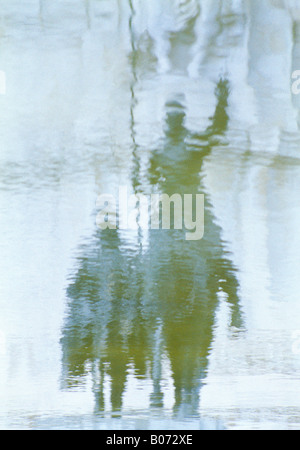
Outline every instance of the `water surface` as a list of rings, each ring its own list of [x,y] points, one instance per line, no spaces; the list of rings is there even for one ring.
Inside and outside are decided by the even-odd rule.
[[[0,14],[0,70],[6,71],[6,95],[0,97],[0,382],[0,428],[101,429],[298,428],[300,419],[300,325],[299,282],[300,226],[299,97],[291,94],[291,73],[300,67],[299,8],[293,0],[185,1],[31,0],[21,5],[16,0],[2,0]],[[127,186],[130,193],[205,194],[205,232],[202,241],[187,242],[182,230],[99,230],[96,224],[96,199],[101,193],[115,193],[119,186]]]

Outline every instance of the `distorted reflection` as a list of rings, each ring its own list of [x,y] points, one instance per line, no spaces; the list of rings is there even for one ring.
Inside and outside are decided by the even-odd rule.
[[[122,398],[126,389],[128,370],[133,364],[136,377],[153,380],[150,407],[164,407],[164,389],[162,385],[162,366],[168,358],[175,391],[174,412],[182,417],[189,417],[198,414],[201,385],[205,377],[213,334],[214,320],[220,291],[226,294],[232,310],[232,324],[237,327],[241,326],[235,271],[224,253],[219,231],[206,204],[205,235],[203,241],[187,242],[182,231],[172,230],[148,231],[147,243],[143,245],[143,237],[138,238],[135,245],[123,242],[127,233],[110,230],[97,232],[91,242],[81,249],[81,255],[78,259],[78,270],[68,287],[69,309],[62,340],[63,350],[64,386],[73,386],[95,365],[98,370],[93,370],[96,411],[105,411],[104,379],[107,373],[111,379],[111,393],[110,400],[113,413],[122,410]],[[184,124],[185,114],[183,105],[177,101],[166,104],[165,136],[161,148],[156,149],[151,156],[148,171],[149,186],[163,193],[191,193],[202,192],[201,169],[203,159],[226,130],[228,119],[226,111],[229,87],[227,81],[221,80],[216,87],[217,106],[209,127],[201,133],[192,136],[193,147],[188,144],[189,133]]]
[[[6,92],[0,99],[0,427],[65,428],[201,427],[206,419],[227,428],[299,427],[300,398],[296,394],[300,385],[299,333],[300,175],[300,95],[292,95],[291,84],[293,71],[300,70],[300,0],[90,0],[0,0],[0,73],[5,72]],[[96,199],[101,194],[115,194],[120,186],[126,186],[129,194],[205,194],[205,229],[203,241],[186,241],[186,230],[146,230],[139,221],[138,230],[99,230],[96,225]]]

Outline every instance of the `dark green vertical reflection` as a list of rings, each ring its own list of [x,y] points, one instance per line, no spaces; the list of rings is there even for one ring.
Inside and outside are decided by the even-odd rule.
[[[204,238],[200,241],[186,242],[184,231],[166,230],[149,231],[147,247],[131,244],[117,231],[97,231],[89,244],[84,247],[78,260],[78,270],[71,281],[68,289],[69,307],[62,338],[63,360],[63,385],[71,387],[82,380],[89,371],[93,372],[96,412],[105,412],[107,407],[104,402],[104,377],[109,374],[111,381],[111,402],[114,413],[122,415],[122,403],[130,366],[136,377],[143,379],[151,376],[153,389],[150,399],[145,398],[145,409],[149,400],[152,407],[164,408],[164,392],[162,380],[165,356],[169,359],[175,392],[174,413],[186,418],[198,414],[201,385],[206,374],[213,335],[216,309],[219,301],[218,293],[221,289],[228,294],[228,300],[231,305],[233,325],[240,326],[240,319],[235,272],[223,249],[219,228],[215,225],[208,203],[206,206]],[[217,105],[208,130],[192,136],[185,127],[185,110],[181,101],[170,101],[166,106],[165,134],[163,143],[151,156],[147,175],[149,191],[171,194],[202,193],[201,174],[203,160],[227,129],[228,117],[226,112],[229,90],[227,81],[221,80],[216,88]]]

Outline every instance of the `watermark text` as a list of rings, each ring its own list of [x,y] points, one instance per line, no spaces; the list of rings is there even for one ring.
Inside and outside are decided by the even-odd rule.
[[[166,194],[152,194],[148,196],[143,194],[134,194],[128,195],[128,190],[126,186],[121,186],[117,195],[107,194],[99,195],[96,206],[99,210],[96,221],[99,228],[103,230],[107,229],[136,230],[140,228],[144,230],[168,230],[172,229],[177,230],[186,230],[185,239],[189,241],[201,240],[204,235],[204,194],[187,194],[181,195],[176,193],[170,196]]]

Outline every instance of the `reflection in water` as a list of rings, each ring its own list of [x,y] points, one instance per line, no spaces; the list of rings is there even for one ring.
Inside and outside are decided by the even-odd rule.
[[[122,399],[126,386],[128,370],[133,364],[135,377],[144,378],[150,377],[153,385],[150,400],[151,407],[164,407],[164,390],[162,386],[162,367],[169,358],[175,393],[174,411],[184,418],[198,414],[200,387],[205,377],[213,334],[215,311],[218,304],[220,290],[227,295],[232,308],[232,321],[234,326],[240,326],[236,279],[233,268],[224,253],[219,232],[207,207],[205,222],[205,238],[201,241],[187,242],[182,231],[149,231],[146,244],[141,236],[134,246],[122,241],[127,238],[117,231],[108,230],[97,233],[91,243],[84,247],[78,260],[79,268],[68,289],[69,309],[62,340],[63,352],[64,384],[71,387],[87,373],[89,367],[97,366],[98,370],[94,372],[94,390],[98,411],[105,411],[104,392],[104,380],[107,373],[111,378],[111,406],[114,413],[122,410]],[[193,146],[188,146],[189,133],[184,125],[185,109],[177,100],[166,105],[165,137],[161,147],[153,152],[148,171],[150,187],[164,193],[192,193],[201,192],[201,168],[203,159],[226,130],[228,119],[226,111],[228,95],[228,82],[221,80],[218,84],[216,91],[218,101],[215,113],[207,130],[192,137]]]
[[[291,72],[300,68],[300,4],[298,0],[89,0],[2,0],[0,15],[0,69],[6,72],[6,93],[0,100],[0,426],[32,428],[57,427],[199,427],[199,418],[217,420],[229,428],[299,427],[299,392],[300,242],[299,184],[300,96],[291,95]],[[206,193],[205,234],[201,242],[186,242],[184,231],[131,231],[101,232],[96,229],[94,212],[97,194],[114,193],[119,186],[128,186],[128,193]]]

